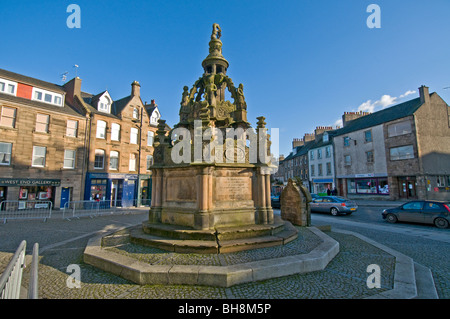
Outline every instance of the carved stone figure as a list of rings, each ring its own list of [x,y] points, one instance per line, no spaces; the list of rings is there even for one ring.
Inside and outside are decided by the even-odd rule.
[[[220,39],[221,35],[221,29],[219,25],[220,24],[214,23],[213,25],[213,29],[211,37],[211,39]]]

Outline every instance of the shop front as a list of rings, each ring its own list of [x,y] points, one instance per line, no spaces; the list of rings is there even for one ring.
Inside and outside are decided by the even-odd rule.
[[[327,191],[328,189],[333,190],[335,186],[334,181],[333,179],[313,179],[312,184],[312,192],[318,194],[327,195]]]
[[[54,207],[55,201],[55,189],[61,185],[61,180],[57,179],[37,179],[15,178],[0,178],[0,202],[7,200],[10,201],[18,201],[19,208],[23,207],[24,208],[28,205],[30,205],[36,201],[50,201]]]
[[[87,173],[85,193],[85,200],[98,200],[107,202],[114,207],[130,207],[136,205],[138,178],[137,180],[137,175],[131,174],[119,174],[97,173]]]
[[[373,174],[360,174],[358,175],[350,176],[346,176],[346,178],[339,178],[339,188],[342,192],[345,189],[344,195],[349,196],[353,196],[360,195],[365,196],[386,197],[390,197],[391,190],[390,189],[389,180],[387,176],[377,176]]]

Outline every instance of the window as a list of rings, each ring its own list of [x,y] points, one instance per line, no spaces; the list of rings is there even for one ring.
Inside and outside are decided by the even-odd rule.
[[[315,176],[315,166],[313,165],[311,165],[311,170],[310,168],[311,174],[311,176]]]
[[[0,82],[0,92],[4,92],[5,90],[5,83],[4,82]]]
[[[59,96],[54,96],[54,104],[59,105],[63,104],[62,103],[62,98]]]
[[[331,156],[331,148],[330,146],[326,146],[325,151],[326,149],[326,158],[330,158]]]
[[[322,165],[320,162],[318,165],[318,176],[322,176],[323,174]]]
[[[147,155],[146,162],[147,171],[151,170],[151,165],[153,165],[153,156],[151,155]]]
[[[113,170],[117,170],[119,166],[119,152],[115,151],[111,151],[110,154],[110,166],[109,168]]]
[[[346,136],[343,138],[344,142],[344,146],[349,146],[350,144],[350,138],[347,136]]]
[[[148,131],[147,138],[147,146],[153,146],[154,138],[154,132],[152,131]]]
[[[35,91],[34,98],[36,100],[42,100],[43,93],[39,91]]]
[[[152,124],[157,125],[158,123],[159,118],[160,120],[160,114],[155,110],[152,114],[151,118],[150,119],[150,124]]]
[[[36,132],[47,133],[49,132],[49,123],[50,117],[49,115],[41,114],[37,114],[36,119],[36,125],[35,130]]]
[[[132,113],[133,119],[139,119],[139,110],[136,108],[133,109],[133,115]]]
[[[410,159],[414,158],[414,154],[413,145],[406,145],[408,146],[403,146],[394,148],[390,148],[390,160],[399,160]]]
[[[132,153],[130,155],[129,167],[129,171],[136,171],[136,154]]]
[[[310,160],[314,160],[314,155],[313,151],[310,151]]]
[[[445,187],[445,176],[437,176],[437,187]]]
[[[106,137],[106,122],[101,120],[98,120],[97,123],[97,128],[96,137],[99,138],[105,139]]]
[[[322,149],[318,149],[317,152],[317,158],[320,159],[322,158]]]
[[[351,165],[351,157],[350,155],[346,155],[344,158],[344,164],[347,166]]]
[[[372,134],[371,130],[368,130],[364,132],[364,138],[366,143],[371,142],[372,142]]]
[[[411,123],[408,121],[404,121],[402,122],[397,123],[389,125],[388,126],[388,137],[392,137],[401,135],[408,134],[412,132]]]
[[[48,103],[52,103],[52,95],[47,93],[44,95],[44,101]]]
[[[94,169],[103,169],[104,167],[104,162],[105,152],[104,150],[96,149],[95,152],[94,165]]]
[[[65,150],[64,153],[64,161],[63,168],[67,168],[74,169],[75,167],[76,150]]]
[[[388,182],[387,178],[360,178],[356,179],[347,179],[347,192],[350,194],[372,194],[385,195],[389,195],[389,189]]]
[[[328,176],[332,175],[331,164],[331,162],[327,162],[326,165],[326,175]]]
[[[405,204],[401,207],[405,210],[421,210],[423,206],[423,202],[411,202],[406,204]]]
[[[111,140],[115,141],[119,141],[120,139],[120,135],[121,127],[120,125],[116,123],[112,123],[111,130]]]
[[[46,147],[36,146],[34,146],[33,149],[32,162],[32,166],[35,167],[43,167],[45,166],[46,156]]]
[[[67,120],[66,136],[71,137],[77,137],[78,123],[78,121],[74,120]]]
[[[366,153],[366,157],[367,163],[372,163],[374,162],[374,158],[373,151],[367,151]]]
[[[133,144],[137,144],[138,140],[138,129],[136,128],[131,128],[130,135],[130,143]]]
[[[2,109],[0,119],[0,125],[3,126],[14,128],[15,126],[16,114],[17,110],[14,108],[7,107],[3,106]]]
[[[0,165],[10,165],[11,163],[12,144],[10,143],[6,143],[0,142]]]

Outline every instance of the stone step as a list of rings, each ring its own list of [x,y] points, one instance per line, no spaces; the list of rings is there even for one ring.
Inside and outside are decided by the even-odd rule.
[[[197,253],[201,254],[218,253],[226,253],[238,251],[282,245],[296,238],[298,233],[297,229],[289,223],[283,224],[281,230],[279,226],[274,227],[278,230],[275,234],[261,236],[259,232],[257,237],[241,237],[225,240],[218,239],[214,236],[214,240],[202,240],[178,238],[171,238],[149,234],[140,228],[136,228],[130,231],[130,242],[137,244],[152,247],[168,251],[180,253]]]
[[[216,241],[200,240],[192,240],[178,239],[166,238],[145,233],[140,229],[133,229],[130,234],[130,241],[135,244],[156,248],[172,252],[183,253],[196,253],[203,254],[218,253],[218,248],[219,246]]]
[[[144,232],[150,235],[154,235],[160,237],[176,239],[185,240],[195,240],[216,241],[216,230],[195,230],[190,228],[177,225],[164,224],[158,223],[156,224],[147,222],[143,222],[142,227]]]
[[[253,249],[269,247],[283,245],[297,238],[298,236],[298,231],[293,227],[279,232],[274,235],[269,235],[260,237],[250,238],[242,238],[238,239],[230,240],[219,241],[219,253],[227,253],[246,250]]]

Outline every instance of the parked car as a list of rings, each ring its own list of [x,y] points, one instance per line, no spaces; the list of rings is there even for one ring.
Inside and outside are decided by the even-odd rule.
[[[277,196],[271,196],[271,207],[274,208],[281,208],[280,201],[280,197],[279,195]]]
[[[450,221],[450,202],[438,201],[425,200],[423,201],[414,201],[406,203],[395,208],[387,209],[383,210],[381,217],[391,223],[394,223],[398,221],[403,222],[410,222],[428,224],[433,224],[439,228],[448,228]]]
[[[312,200],[313,199],[321,197],[320,196],[314,193],[311,193]]]
[[[310,205],[311,209],[311,212],[321,212],[330,213],[334,216],[341,214],[345,214],[349,215],[356,211],[357,211],[358,207],[356,202],[343,197],[337,196],[319,196],[314,198]]]

